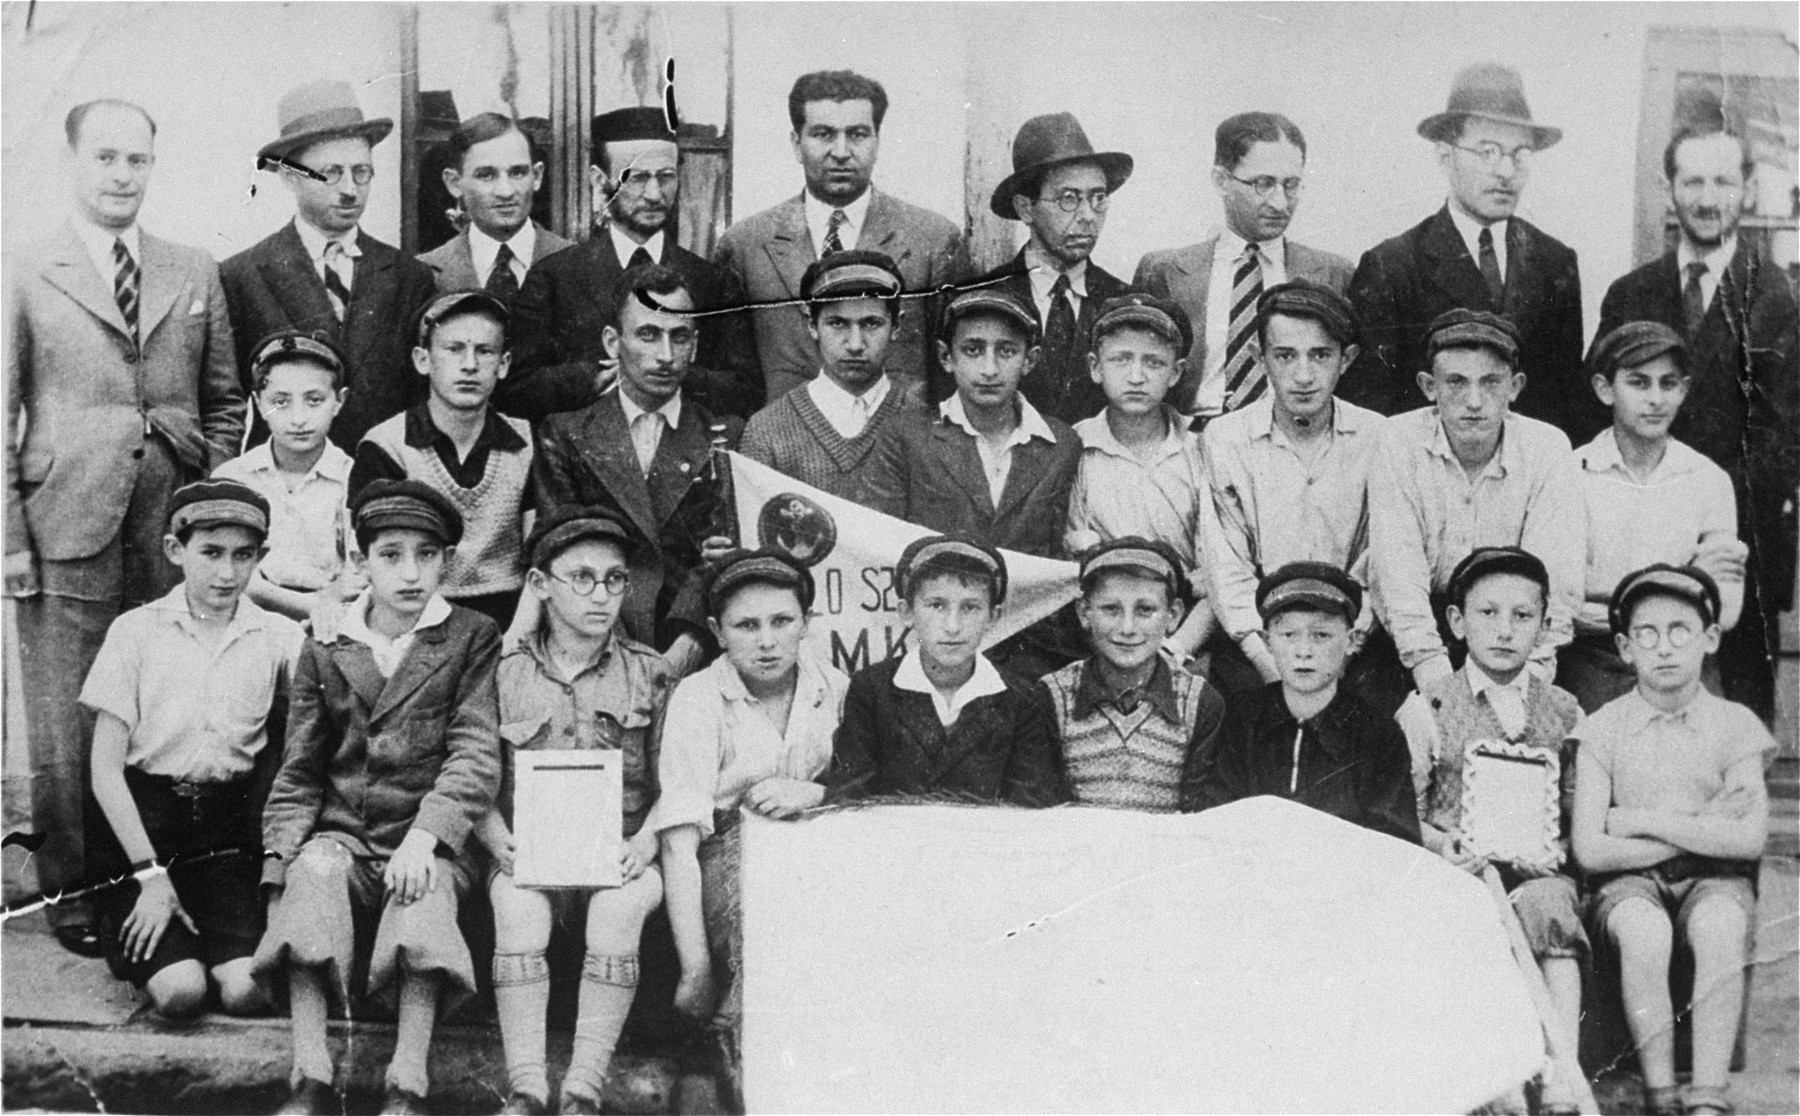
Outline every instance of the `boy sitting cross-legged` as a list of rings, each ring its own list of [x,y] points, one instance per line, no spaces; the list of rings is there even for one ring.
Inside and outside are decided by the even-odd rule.
[[[263,922],[259,896],[253,768],[268,746],[266,723],[274,698],[287,687],[303,638],[298,623],[260,608],[244,595],[264,549],[270,508],[258,493],[233,481],[207,481],[183,487],[173,495],[165,553],[182,571],[183,583],[164,598],[122,614],[111,626],[81,693],[81,703],[96,714],[91,771],[92,788],[110,829],[93,847],[105,878],[129,877],[101,900],[101,925],[112,970],[145,990],[159,1015],[178,1018],[200,1012],[213,985],[226,1012],[249,1015],[267,1009],[268,1000],[251,976],[251,959]]]
[[[1572,826],[1572,848],[1595,890],[1589,916],[1594,932],[1607,935],[1618,952],[1623,1001],[1644,1077],[1647,1113],[1727,1113],[1726,1078],[1745,989],[1745,968],[1755,911],[1753,886],[1769,823],[1763,763],[1776,744],[1753,711],[1707,693],[1701,684],[1702,661],[1719,647],[1720,592],[1709,575],[1697,568],[1653,565],[1626,575],[1612,596],[1609,612],[1619,652],[1637,673],[1637,688],[1602,707],[1578,729],[1577,777]],[[1692,1079],[1683,1104],[1675,1083],[1669,969],[1676,931],[1693,954]]]
[[[625,637],[617,622],[629,578],[630,535],[626,527],[595,509],[563,506],[538,522],[528,542],[527,590],[542,606],[540,625],[501,659],[497,672],[506,772],[498,805],[475,830],[494,860],[487,884],[495,918],[494,986],[509,1081],[508,1113],[544,1113],[550,1097],[545,1053],[551,977],[545,956],[554,923],[583,935],[586,945],[571,1061],[561,1084],[560,1112],[598,1112],[605,1075],[638,984],[638,945],[645,920],[663,900],[655,830],[644,823],[657,795],[656,751],[652,730],[673,685],[669,666],[654,650]],[[512,771],[518,749],[608,749],[623,753],[621,886],[595,889],[529,889],[514,883]]]
[[[829,800],[879,795],[939,796],[965,800],[1002,800],[1025,806],[1050,806],[1068,799],[1051,702],[1041,682],[1001,673],[980,649],[984,635],[999,616],[1007,585],[1004,560],[994,548],[959,536],[928,536],[912,542],[901,554],[894,571],[901,620],[912,627],[913,648],[903,655],[860,670],[851,680],[825,783]]]
[[[1068,779],[1076,802],[1159,812],[1178,811],[1185,790],[1190,797],[1205,762],[1225,730],[1226,708],[1218,691],[1197,675],[1175,669],[1159,649],[1182,622],[1187,578],[1180,558],[1168,545],[1129,535],[1095,547],[1082,557],[1077,614],[1093,648],[1090,656],[1043,678],[1054,704]]]
[[[492,808],[501,772],[495,678],[501,640],[492,619],[447,603],[436,590],[462,527],[459,512],[441,493],[417,481],[374,481],[357,495],[351,513],[369,589],[350,603],[332,643],[306,642],[293,687],[286,752],[263,818],[264,884],[271,891],[268,928],[255,953],[256,971],[287,971],[295,1062],[287,1112],[338,1111],[327,1034],[327,1008],[332,995],[348,1010],[364,982],[371,993],[398,987],[398,1024],[383,1111],[420,1112],[428,1090],[427,1055],[441,1000],[475,990],[472,958],[456,923],[458,903],[468,894],[472,875],[463,853],[468,835]]]
[[[1469,649],[1463,667],[1408,697],[1396,716],[1409,745],[1423,843],[1452,863],[1480,875],[1488,861],[1467,847],[1462,829],[1467,751],[1482,744],[1504,745],[1545,760],[1558,786],[1571,785],[1564,763],[1564,741],[1582,718],[1575,697],[1526,671],[1528,657],[1546,620],[1550,578],[1541,560],[1517,547],[1491,547],[1474,550],[1452,574],[1446,615],[1451,630]],[[1573,1050],[1579,1031],[1581,996],[1580,961],[1590,946],[1581,922],[1577,884],[1563,869],[1567,841],[1559,838],[1540,861],[1495,863],[1550,992],[1563,1049]],[[1576,1112],[1574,1092],[1554,1076],[1547,1081],[1541,1112]],[[1527,815],[1545,808],[1542,799],[1509,803],[1509,807]],[[1559,808],[1558,831],[1566,833],[1567,815]]]

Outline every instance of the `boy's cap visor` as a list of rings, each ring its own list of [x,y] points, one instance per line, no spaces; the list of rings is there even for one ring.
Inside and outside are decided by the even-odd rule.
[[[504,326],[509,320],[510,314],[504,302],[482,290],[468,290],[439,296],[427,305],[420,315],[416,336],[418,344],[423,345],[428,334],[441,322],[455,314],[468,311],[484,313],[496,317]]]
[[[1671,352],[1686,356],[1689,348],[1682,336],[1669,326],[1659,322],[1637,321],[1625,323],[1595,341],[1589,360],[1590,373],[1611,377],[1618,369],[1636,367]]]
[[[239,483],[230,481],[203,481],[181,487],[172,497],[168,525],[168,533],[178,535],[188,529],[227,526],[240,526],[251,530],[263,539],[268,535],[270,511],[267,501],[258,493]]]
[[[1101,304],[1091,335],[1097,339],[1113,330],[1129,326],[1138,326],[1151,331],[1175,347],[1177,357],[1184,357],[1192,346],[1192,330],[1186,313],[1176,304],[1149,294],[1133,293],[1107,300]]]
[[[1616,588],[1609,606],[1609,625],[1615,635],[1625,634],[1635,602],[1648,595],[1664,595],[1687,601],[1697,609],[1707,625],[1717,624],[1721,609],[1720,595],[1716,582],[1705,572],[1692,566],[1680,567],[1659,563],[1626,575]]]
[[[322,336],[298,330],[286,330],[267,336],[255,348],[251,362],[253,373],[260,373],[267,365],[283,359],[304,358],[316,361],[342,376],[346,369],[344,359],[334,344]]]
[[[369,535],[386,529],[415,529],[437,537],[447,547],[459,543],[463,530],[461,513],[440,493],[419,481],[372,481],[362,490],[353,509],[353,525],[359,535]]]
[[[944,311],[944,329],[946,333],[964,318],[980,314],[994,314],[1007,319],[1018,325],[1026,334],[1030,343],[1036,344],[1039,332],[1038,323],[1034,313],[1013,296],[997,289],[983,288],[963,292],[952,299]]]
[[[527,564],[538,568],[575,543],[591,539],[610,541],[620,546],[629,561],[634,551],[632,536],[626,527],[616,520],[593,509],[570,509],[554,513],[537,524],[526,544]]]

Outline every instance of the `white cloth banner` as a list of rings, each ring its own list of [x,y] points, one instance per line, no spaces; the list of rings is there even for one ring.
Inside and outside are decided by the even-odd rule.
[[[846,674],[889,658],[905,650],[910,629],[900,621],[892,568],[908,543],[934,532],[833,496],[732,451],[730,459],[741,545],[752,548],[768,546],[780,548],[809,566],[818,588],[807,640],[814,651]],[[1078,595],[1078,565],[1069,562],[1002,551],[1008,574],[1008,590],[1001,617],[988,634],[984,646],[992,646],[1057,611]]]
[[[1546,1062],[1542,1029],[1494,904],[1481,882],[1422,849],[1285,800],[1261,796],[1190,816],[1073,807],[1039,810],[939,805],[884,805],[827,812],[789,823],[746,816],[743,825],[743,1093],[749,1112],[1120,1112],[1363,1113],[1468,1112],[1524,1082]]]

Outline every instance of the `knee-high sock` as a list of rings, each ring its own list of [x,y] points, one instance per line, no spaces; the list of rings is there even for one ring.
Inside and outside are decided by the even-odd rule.
[[[302,1078],[311,1078],[329,1085],[333,1082],[333,1065],[327,1041],[328,996],[322,967],[293,966],[289,968],[291,1034],[293,1046],[294,1066],[291,1083],[297,1085]]]
[[[493,975],[497,1012],[502,1034],[504,1056],[511,1090],[529,1095],[542,1102],[549,1098],[546,1059],[547,1013],[550,991],[549,971],[543,951],[516,953],[496,953],[493,960]]]
[[[569,1070],[564,1080],[563,1094],[579,1093],[597,1101],[618,1039],[635,996],[639,973],[638,954],[605,954],[588,952],[584,962],[578,998],[578,1015]]]
[[[406,972],[401,980],[394,1054],[387,1073],[386,1083],[421,1097],[428,1095],[429,1083],[427,1062],[437,1011],[441,979],[438,974]]]

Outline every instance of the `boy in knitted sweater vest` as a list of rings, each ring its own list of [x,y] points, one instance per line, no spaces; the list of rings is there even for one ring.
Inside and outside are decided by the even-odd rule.
[[[525,421],[501,415],[489,406],[496,387],[509,370],[511,355],[506,346],[507,307],[497,299],[479,290],[439,296],[421,315],[413,358],[415,369],[430,382],[427,401],[373,427],[358,446],[349,484],[352,500],[372,479],[411,479],[424,482],[447,497],[464,517],[465,533],[443,577],[440,593],[449,601],[490,616],[505,633],[512,626],[524,581],[523,545],[530,502],[528,487],[533,449],[530,427]],[[537,611],[534,597],[520,626],[536,627]]]
[[[1498,870],[1550,992],[1563,1049],[1574,1050],[1580,1022],[1580,963],[1590,947],[1580,918],[1578,886],[1562,869],[1567,859],[1567,794],[1572,792],[1565,743],[1583,715],[1574,697],[1526,671],[1529,655],[1546,620],[1550,576],[1541,560],[1516,546],[1474,549],[1452,572],[1446,616],[1453,635],[1468,646],[1465,665],[1408,697],[1396,716],[1408,741],[1423,844],[1455,865],[1479,875],[1490,862]],[[1547,841],[1541,857],[1529,860],[1498,860],[1471,844],[1464,830],[1465,758],[1475,749],[1503,749],[1543,760],[1560,791],[1555,838]],[[1546,1080],[1542,1112],[1576,1112],[1570,1082]],[[1510,809],[1526,813],[1544,809],[1543,801],[1510,802]]]
[[[1055,708],[1065,767],[1075,802],[1156,812],[1173,812],[1191,797],[1204,763],[1222,734],[1227,711],[1219,692],[1199,676],[1173,667],[1160,646],[1182,622],[1187,580],[1180,556],[1169,545],[1129,535],[1094,547],[1083,556],[1080,573],[1082,596],[1076,612],[1094,653],[1043,678]]]

